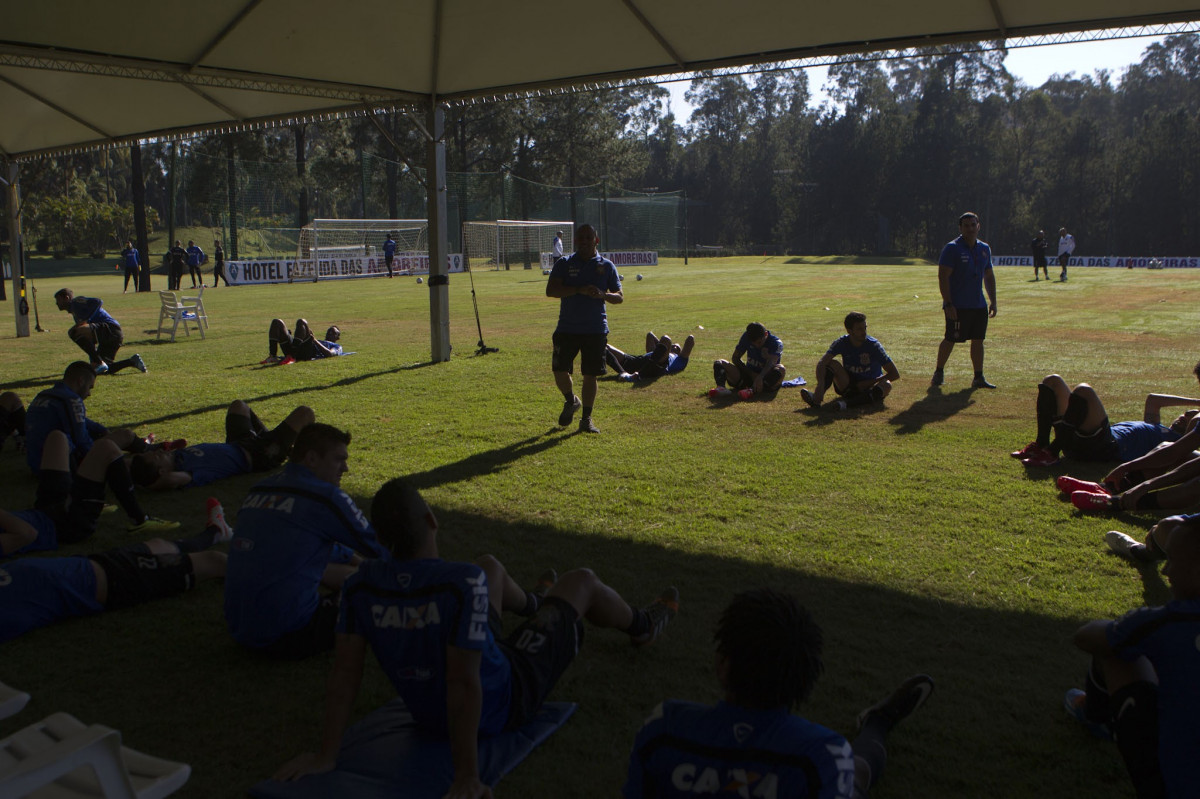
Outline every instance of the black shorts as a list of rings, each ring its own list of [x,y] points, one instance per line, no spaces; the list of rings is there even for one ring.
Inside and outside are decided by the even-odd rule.
[[[95,336],[97,351],[100,356],[106,360],[112,360],[123,343],[123,331],[119,325],[108,323],[92,323],[91,327]]]
[[[1065,269],[1068,265],[1070,257],[1070,253],[1063,253],[1058,256],[1058,262],[1061,267]]]
[[[763,373],[750,366],[740,363],[736,365],[739,371],[739,379],[736,385],[730,380],[729,387],[735,391],[743,389],[752,388],[759,375],[763,374],[763,392],[769,392],[777,389],[782,379],[780,372],[772,368]]]
[[[282,422],[273,429],[265,432],[255,432],[250,417],[237,414],[228,414],[226,420],[226,443],[235,444],[243,448],[248,453],[251,472],[267,471],[275,468],[282,464],[288,455],[298,434],[286,422]]]
[[[604,356],[607,344],[607,334],[584,334],[564,333],[555,331],[552,338],[553,344],[552,370],[556,372],[565,372],[569,374],[573,372],[573,365],[576,355],[580,356],[581,374],[588,376],[602,376],[606,373]]]
[[[945,339],[959,343],[971,340],[985,340],[989,317],[987,307],[984,308],[957,308],[957,320],[946,319]]]
[[[1054,424],[1056,440],[1061,446],[1064,453],[1069,457],[1075,460],[1102,461],[1120,461],[1118,446],[1112,433],[1110,420],[1106,417],[1097,431],[1087,434],[1079,433],[1074,426],[1061,421]]]
[[[100,566],[106,575],[108,587],[105,608],[110,610],[122,608],[161,598],[177,595],[191,588],[194,583],[193,565],[190,557],[181,553],[162,555],[153,554],[145,544],[137,544],[89,556],[91,560]]]
[[[510,636],[497,642],[511,664],[512,694],[507,729],[516,729],[535,716],[554,686],[579,651],[583,640],[583,628],[581,619],[573,606],[565,600],[552,596],[545,599],[535,615],[520,625]]]
[[[626,357],[624,364],[624,370],[631,373],[636,371],[643,378],[652,378],[664,376],[666,372],[666,365],[655,359],[653,353],[638,356]]]
[[[68,472],[44,469],[38,472],[38,486],[34,508],[49,517],[55,526],[58,543],[66,544],[75,543],[85,540],[93,534],[104,503],[105,488],[103,483],[75,476]]]
[[[1047,260],[1045,255],[1033,255],[1033,261],[1035,270],[1039,268],[1048,268]]]
[[[286,633],[267,646],[253,650],[269,657],[288,660],[302,659],[334,648],[336,636],[336,629],[339,612],[339,594],[321,596],[319,604],[307,624],[299,629]]]

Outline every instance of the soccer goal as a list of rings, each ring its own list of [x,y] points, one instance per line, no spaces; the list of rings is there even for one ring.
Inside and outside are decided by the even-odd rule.
[[[527,269],[543,268],[552,251],[554,237],[561,232],[565,248],[570,248],[573,239],[574,223],[570,221],[497,220],[484,222],[467,222],[463,224],[463,249],[468,268],[484,268],[489,266],[496,270],[507,269],[517,266]]]
[[[428,256],[427,219],[386,220],[382,219],[352,220],[317,219],[301,229],[296,257],[289,282],[298,281],[372,276],[387,273],[383,247],[390,233],[396,244],[395,255],[398,263],[404,256],[415,255]],[[397,262],[393,269],[399,271]]]

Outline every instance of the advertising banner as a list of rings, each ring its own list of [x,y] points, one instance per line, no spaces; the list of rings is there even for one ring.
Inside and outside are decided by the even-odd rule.
[[[226,274],[230,283],[236,285],[284,283],[293,282],[310,282],[313,278],[311,268],[296,271],[294,258],[274,260],[230,261],[226,263]],[[379,277],[387,277],[387,267],[382,257],[364,256],[321,259],[317,265],[319,279],[345,279]],[[400,274],[429,274],[429,255],[418,253],[397,253],[393,263],[393,271]],[[454,253],[447,256],[448,272],[463,272],[463,259],[461,254]]]

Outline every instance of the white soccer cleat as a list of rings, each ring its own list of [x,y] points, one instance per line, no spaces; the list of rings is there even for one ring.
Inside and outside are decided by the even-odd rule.
[[[1133,555],[1132,552],[1135,547],[1141,546],[1140,542],[1128,535],[1120,531],[1112,530],[1105,533],[1105,541],[1111,551],[1120,556],[1132,559]]]
[[[206,500],[207,518],[207,525],[217,527],[220,532],[214,539],[214,543],[225,543],[231,540],[233,536],[233,531],[226,521],[222,505],[216,498],[211,497]]]

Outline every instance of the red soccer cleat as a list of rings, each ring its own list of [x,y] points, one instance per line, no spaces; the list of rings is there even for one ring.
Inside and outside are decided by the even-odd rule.
[[[1057,478],[1056,484],[1059,491],[1064,494],[1070,495],[1076,492],[1080,492],[1112,494],[1104,485],[1100,483],[1081,480],[1068,476],[1064,475]]]
[[[1071,494],[1072,504],[1078,509],[1082,511],[1102,512],[1114,510],[1113,497],[1106,493],[1095,493],[1084,491],[1077,491]]]
[[[1020,460],[1031,456],[1033,453],[1041,448],[1036,441],[1032,441],[1020,450],[1011,452],[1010,456]]]
[[[1059,458],[1052,452],[1048,449],[1037,446],[1032,452],[1022,459],[1022,463],[1026,466],[1037,467],[1046,467],[1055,465],[1059,462]]]

